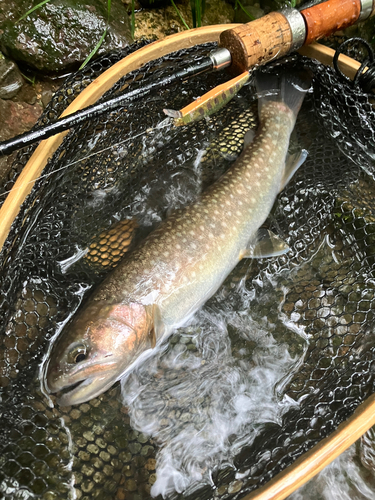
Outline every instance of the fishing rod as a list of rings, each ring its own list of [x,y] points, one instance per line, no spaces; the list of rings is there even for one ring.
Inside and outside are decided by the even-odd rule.
[[[181,81],[205,72],[222,70],[228,68],[230,72],[238,74],[286,55],[325,36],[365,20],[375,13],[375,0],[329,0],[298,10],[293,8],[271,13],[258,19],[220,33],[219,48],[206,57],[194,62],[155,82],[147,84],[103,102],[92,105],[61,118],[50,124],[0,143],[0,154],[5,155],[78,125],[83,122],[119,108],[125,104],[145,96],[153,90],[159,89],[174,82]]]

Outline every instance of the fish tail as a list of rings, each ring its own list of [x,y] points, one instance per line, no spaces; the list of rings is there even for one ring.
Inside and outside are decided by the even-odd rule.
[[[271,102],[282,102],[288,106],[296,118],[301,106],[306,93],[310,89],[311,77],[307,71],[292,71],[290,72],[284,71],[278,74],[274,73],[259,72],[256,76],[255,80],[259,101],[258,100],[259,114],[265,103]]]

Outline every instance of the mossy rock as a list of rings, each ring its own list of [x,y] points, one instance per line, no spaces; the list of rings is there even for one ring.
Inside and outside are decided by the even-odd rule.
[[[13,59],[39,71],[51,73],[73,69],[88,56],[102,36],[107,24],[107,2],[103,0],[57,0],[48,3],[36,10],[21,21],[16,21],[32,7],[34,2],[26,0],[3,0],[0,6],[0,44],[2,51]],[[113,0],[112,5],[109,26],[105,40],[98,53],[103,53],[113,49],[121,48],[131,43],[130,22],[126,9],[120,0]]]

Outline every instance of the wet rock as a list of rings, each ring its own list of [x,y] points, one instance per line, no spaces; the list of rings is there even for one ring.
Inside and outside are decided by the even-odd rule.
[[[6,58],[0,53],[0,99],[9,99],[17,95],[18,92],[21,88],[24,82],[23,78],[15,63]]]
[[[6,100],[0,99],[0,123],[3,125],[0,128],[0,141],[3,141],[25,132],[33,126],[41,114],[42,112],[42,107],[38,102],[33,106],[24,102],[15,102],[11,100]],[[2,185],[11,166],[15,153],[11,155],[0,158],[0,186]]]
[[[31,3],[26,0],[3,0],[0,5],[0,45],[4,53],[15,60],[40,71],[53,73],[74,68],[88,56],[102,36],[107,24],[107,0],[57,0],[46,4],[32,13],[23,20],[15,22],[30,9]],[[124,6],[120,0],[112,0],[109,28],[104,42],[99,50],[99,54],[128,45],[131,41],[129,17]]]

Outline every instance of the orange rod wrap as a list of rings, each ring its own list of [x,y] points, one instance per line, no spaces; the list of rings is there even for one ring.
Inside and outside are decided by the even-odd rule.
[[[307,35],[305,44],[309,44],[316,40],[329,35],[336,31],[343,29],[352,25],[358,20],[361,12],[361,4],[360,0],[331,0],[301,11],[306,23],[307,29]]]

